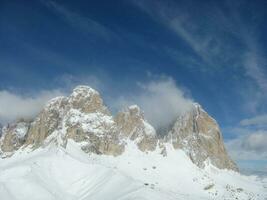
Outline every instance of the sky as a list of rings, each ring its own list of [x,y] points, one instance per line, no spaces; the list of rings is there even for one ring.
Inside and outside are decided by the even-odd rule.
[[[77,1],[65,0],[0,0],[0,122],[4,124],[20,117],[32,117],[38,113],[46,101],[56,96],[69,94],[74,87],[81,84],[88,85],[98,90],[113,113],[129,104],[138,104],[143,109],[148,120],[155,126],[164,126],[178,114],[184,112],[192,102],[198,102],[219,123],[229,153],[244,171],[267,172],[267,32],[267,2],[263,0],[233,0],[201,0],[197,1],[189,0],[117,0],[113,1],[103,0]]]

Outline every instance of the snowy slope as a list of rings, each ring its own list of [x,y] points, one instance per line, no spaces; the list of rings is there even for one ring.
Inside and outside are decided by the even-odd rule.
[[[171,144],[168,148],[168,156],[164,157],[159,154],[158,150],[148,153],[141,152],[136,145],[129,140],[125,153],[118,157],[92,154],[89,155],[80,150],[80,145],[70,139],[66,149],[57,146],[52,144],[44,148],[40,148],[34,151],[17,151],[12,157],[4,159],[0,159],[0,200],[27,200],[31,199],[46,200],[54,199],[61,200],[84,200],[88,199],[93,200],[135,200],[139,199],[148,200],[152,200],[207,199],[261,199],[263,200],[267,198],[267,180],[260,180],[255,177],[249,177],[241,175],[236,172],[224,170],[219,170],[210,165],[204,169],[200,169],[190,161],[183,151],[172,149]]]

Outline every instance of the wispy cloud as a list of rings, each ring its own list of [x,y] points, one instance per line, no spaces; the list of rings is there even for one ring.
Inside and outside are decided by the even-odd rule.
[[[188,6],[177,4],[175,2],[153,1],[133,1],[133,3],[146,13],[151,16],[151,18],[168,28],[172,31],[190,47],[198,58],[198,62],[202,62],[202,67],[217,68],[231,60],[231,62],[236,55],[235,51],[229,51],[232,47],[232,39],[229,35],[235,31],[230,27],[235,27],[226,20],[222,12],[212,4],[206,9],[204,13],[192,13],[192,9]],[[197,16],[201,14],[201,18]]]
[[[50,0],[40,0],[44,5],[53,11],[58,15],[70,25],[75,28],[80,30],[85,33],[88,34],[92,35],[96,37],[99,37],[106,40],[106,41],[110,41],[112,39],[117,38],[116,34],[108,28],[100,23],[90,18],[83,16],[68,8],[54,1]]]
[[[240,72],[239,76],[245,81],[249,80],[254,81],[253,89],[250,95],[247,94],[247,90],[240,84],[239,89],[246,91],[243,97],[248,111],[253,112],[257,112],[261,103],[267,99],[267,92],[266,59],[260,52],[262,51],[261,46],[257,32],[257,21],[254,13],[254,21],[247,20],[242,14],[242,10],[246,6],[245,2],[234,3],[230,1],[225,1],[222,3],[226,9],[223,9],[215,3],[211,3],[206,5],[199,4],[200,8],[196,10],[192,8],[192,1],[189,0],[179,4],[174,1],[163,1],[159,0],[155,1],[130,1],[157,22],[161,24],[176,34],[178,38],[185,42],[192,50],[197,57],[194,57],[190,54],[179,53],[179,43],[177,43],[177,48],[164,48],[172,59],[177,55],[176,61],[181,63],[185,66],[190,66],[194,65],[198,68],[202,68],[204,72],[220,68],[227,68],[229,69],[238,68]],[[254,96],[254,99],[249,97]],[[239,90],[237,93],[241,93]]]
[[[265,70],[267,66],[266,64],[266,60],[263,58],[261,58],[259,53],[257,53],[257,50],[253,50],[255,51],[248,52],[246,53],[244,61],[244,65],[248,76],[255,80],[259,87],[262,91],[267,92],[267,78],[265,74],[266,74],[264,68]]]
[[[263,115],[259,115],[251,118],[241,120],[240,123],[240,125],[245,126],[252,126],[250,125],[254,126],[252,125],[259,126],[266,126],[267,128],[267,114]]]

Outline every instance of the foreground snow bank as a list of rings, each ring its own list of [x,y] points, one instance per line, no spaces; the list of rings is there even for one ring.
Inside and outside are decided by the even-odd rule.
[[[203,169],[196,167],[184,153],[183,151],[178,151],[168,147],[168,156],[164,157],[156,151],[146,154],[138,150],[135,144],[128,143],[126,151],[122,156],[115,157],[111,156],[88,155],[81,151],[79,145],[70,140],[66,149],[52,146],[29,153],[26,151],[18,152],[10,158],[0,159],[0,200],[26,199],[53,200],[91,199],[98,200],[133,200],[137,199],[152,200],[203,199],[260,199],[265,200],[267,196],[267,181],[241,175],[235,172],[224,170],[219,170],[210,165]]]

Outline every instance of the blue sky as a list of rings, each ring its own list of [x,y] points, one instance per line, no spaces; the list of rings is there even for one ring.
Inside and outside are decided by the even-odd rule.
[[[142,1],[126,0],[109,1],[105,0],[89,1],[29,0],[25,1],[17,0],[0,0],[0,103],[4,105],[0,111],[0,121],[5,122],[17,117],[8,109],[3,108],[14,102],[17,106],[13,112],[19,112],[23,115],[29,116],[38,111],[45,100],[55,96],[68,93],[75,85],[86,84],[96,88],[101,92],[106,103],[115,111],[122,102],[135,102],[145,105],[153,97],[158,97],[168,105],[172,105],[174,97],[179,99],[177,104],[182,108],[186,100],[199,102],[218,122],[221,126],[226,143],[231,155],[242,166],[256,170],[267,171],[267,50],[267,2],[263,0],[251,1],[211,1],[205,0],[197,1],[183,0],[172,1],[146,0]],[[168,90],[162,93],[158,88]],[[153,100],[154,104],[160,103]]]

